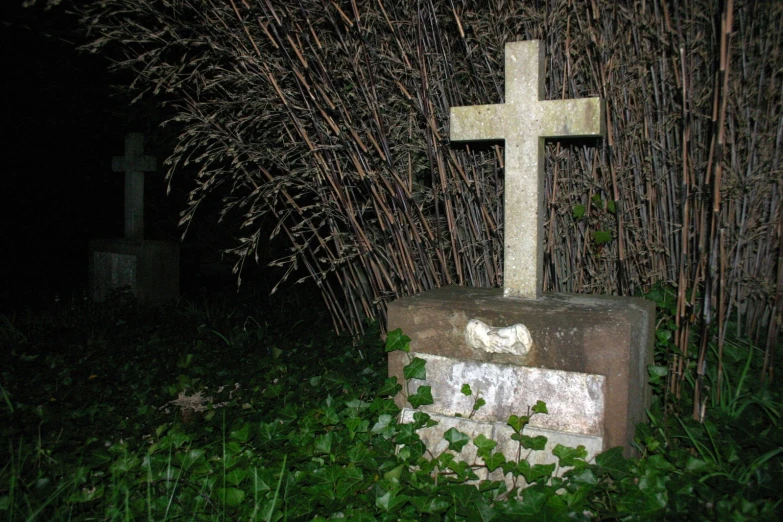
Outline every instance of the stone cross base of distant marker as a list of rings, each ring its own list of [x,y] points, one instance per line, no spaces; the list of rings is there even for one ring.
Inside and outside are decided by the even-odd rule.
[[[112,166],[115,172],[125,172],[125,239],[97,239],[89,242],[89,294],[94,301],[103,301],[114,291],[127,289],[142,303],[157,303],[179,299],[179,246],[176,242],[145,240],[144,235],[144,173],[156,170],[156,161],[154,157],[143,155],[143,134],[131,133],[126,136],[125,156],[113,158]]]
[[[451,426],[473,438],[481,433],[499,442],[498,450],[516,455],[517,442],[511,439],[512,430],[506,425],[509,415],[528,415],[528,408],[540,400],[546,402],[549,414],[533,416],[525,434],[548,436],[547,449],[529,456],[531,464],[555,461],[550,449],[557,444],[585,447],[590,458],[602,450],[621,445],[630,456],[635,424],[643,421],[652,396],[647,383],[647,365],[652,363],[655,305],[651,302],[637,298],[542,293],[544,189],[544,138],[595,137],[603,136],[603,102],[598,98],[543,101],[543,52],[537,41],[507,43],[505,50],[505,104],[451,108],[451,141],[505,140],[504,251],[504,289],[486,289],[450,286],[399,299],[388,307],[388,330],[400,329],[411,338],[411,355],[426,360],[427,380],[410,382],[406,393],[413,393],[421,386],[431,386],[435,405],[420,407],[440,423],[418,432],[433,455],[445,450],[444,435]],[[389,354],[389,375],[404,381],[403,369],[410,357],[400,351]],[[460,392],[463,383],[480,392],[487,404],[469,419],[473,400]],[[413,419],[403,391],[395,398],[405,420]],[[502,470],[486,478],[503,479]],[[460,458],[474,459],[468,453]]]

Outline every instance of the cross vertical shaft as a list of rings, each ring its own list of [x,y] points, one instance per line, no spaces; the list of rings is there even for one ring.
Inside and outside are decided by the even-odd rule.
[[[534,299],[540,297],[543,283],[544,166],[544,139],[566,137],[595,137],[604,135],[604,108],[600,97],[569,100],[541,100],[544,92],[544,52],[538,41],[508,42],[505,46],[505,103],[501,104],[453,107],[450,112],[450,141],[505,141],[504,236],[504,296]]]
[[[125,172],[125,198],[124,213],[125,239],[139,241],[143,239],[144,225],[144,172],[156,170],[156,158],[144,155],[144,138],[142,133],[128,133],[125,139],[125,156],[113,158],[112,163],[113,172]]]

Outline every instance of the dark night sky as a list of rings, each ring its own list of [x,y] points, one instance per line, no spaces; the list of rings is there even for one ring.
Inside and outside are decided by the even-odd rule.
[[[147,137],[146,153],[157,156],[159,166],[171,150],[171,136],[164,136],[158,125],[163,116],[145,107],[128,106],[128,99],[110,85],[124,80],[107,71],[108,59],[76,52],[73,44],[79,37],[72,32],[76,22],[62,13],[20,8],[21,0],[10,0],[4,4],[0,27],[2,42],[2,111],[5,130],[0,196],[2,227],[0,231],[0,312],[40,305],[54,298],[54,294],[77,295],[87,286],[87,245],[90,238],[121,237],[123,233],[123,177],[111,171],[111,157],[123,153],[126,132],[144,132]],[[162,168],[157,172],[146,175],[146,237],[153,239],[178,239],[176,202],[165,197]]]

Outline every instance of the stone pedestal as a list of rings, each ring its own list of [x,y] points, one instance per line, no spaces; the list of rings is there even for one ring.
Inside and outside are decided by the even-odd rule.
[[[492,423],[504,424],[510,414],[525,415],[528,407],[541,400],[547,403],[549,414],[533,416],[529,430],[547,430],[597,451],[623,445],[626,455],[631,455],[635,424],[645,420],[645,409],[651,401],[651,391],[647,384],[647,365],[652,364],[655,304],[639,298],[561,294],[547,294],[536,300],[503,297],[503,290],[449,286],[393,301],[388,308],[388,330],[400,328],[411,340],[411,352],[427,361],[428,380],[435,402],[433,413],[448,416],[470,414],[469,400],[460,396],[460,386],[467,382],[475,391],[478,386],[487,403],[485,419],[478,411],[473,421],[486,423],[481,429],[494,429]],[[532,336],[533,346],[529,354],[490,353],[471,347],[465,340],[465,327],[472,318],[496,327],[524,323]],[[407,354],[393,351],[389,356],[389,374],[402,383]],[[396,399],[398,406],[405,407],[405,397],[401,394]]]
[[[111,290],[129,286],[140,303],[159,303],[179,299],[179,246],[176,242],[146,240],[136,241],[121,239],[102,239],[89,241],[89,296],[96,301],[104,301]]]

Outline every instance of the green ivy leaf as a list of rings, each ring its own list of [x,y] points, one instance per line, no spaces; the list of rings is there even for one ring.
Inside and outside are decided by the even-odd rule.
[[[541,480],[548,480],[552,475],[556,467],[554,463],[545,465],[541,464],[536,464],[531,466],[529,462],[524,459],[517,464],[518,471],[525,479],[528,485]]]
[[[282,384],[269,384],[267,388],[263,391],[263,397],[269,399],[276,398],[280,396],[283,390]]]
[[[663,510],[668,505],[668,496],[665,483],[665,476],[660,474],[655,470],[647,469],[643,477],[639,479],[637,488],[630,487],[625,490],[623,494],[618,497],[617,509],[619,513],[632,513],[637,517],[649,518],[650,516]]]
[[[656,377],[661,378],[665,377],[668,373],[668,367],[664,366],[648,365],[647,367],[648,371],[648,375],[652,378]]]
[[[608,243],[612,240],[612,235],[610,231],[600,230],[596,231],[593,231],[592,234],[593,239],[597,245],[602,245]]]
[[[387,333],[387,338],[384,351],[389,352],[400,350],[406,352],[406,353],[410,351],[410,338],[402,333],[402,329],[399,328]]]
[[[523,429],[529,422],[529,416],[521,416],[511,415],[508,420],[507,424],[514,429],[515,432],[520,433]]]
[[[410,501],[420,513],[432,514],[436,514],[443,511],[446,511],[451,505],[450,499],[443,498],[435,496],[434,497],[426,496],[421,496],[417,497],[412,497]]]
[[[406,379],[418,379],[422,380],[426,379],[426,360],[416,357],[408,365],[403,368],[403,374]]]
[[[473,440],[473,444],[477,447],[477,455],[481,457],[488,456],[490,455],[492,450],[497,446],[497,442],[488,438],[484,434],[480,434]]]
[[[401,464],[396,467],[384,473],[384,479],[392,481],[399,481],[403,470],[405,468],[405,464]]]
[[[666,378],[668,374],[668,367],[664,366],[648,365],[647,367],[649,378],[649,383],[653,386],[660,385],[664,383]]]
[[[595,485],[599,483],[597,478],[591,469],[584,469],[576,473],[569,475],[569,477],[574,483],[584,485]],[[571,470],[572,472],[577,470]]]
[[[439,467],[443,469],[449,468],[455,459],[455,454],[443,451],[434,462]]]
[[[280,420],[288,423],[292,422],[298,418],[298,414],[296,406],[292,403],[288,403],[278,413]]]
[[[482,398],[478,398],[475,402],[473,407],[473,411],[477,411],[482,407],[486,405],[486,401]]]
[[[187,453],[183,454],[177,454],[178,457],[181,456],[181,464],[182,468],[186,469],[202,458],[205,454],[205,449],[190,449]]]
[[[688,459],[684,469],[692,473],[703,473],[710,469],[710,465],[705,461],[691,456]]]
[[[363,419],[356,417],[358,418],[350,418],[345,420],[344,423],[348,429],[350,438],[353,439],[357,433],[366,433],[369,428],[369,420]]]
[[[397,433],[395,442],[398,444],[404,445],[420,440],[418,435],[416,432],[416,428],[414,424],[405,423],[397,425]]]
[[[385,379],[384,383],[378,393],[380,397],[394,396],[402,390],[402,385],[398,384],[397,377],[393,376]]]
[[[663,328],[659,328],[656,332],[656,337],[659,342],[664,344],[670,340],[672,336],[672,331],[668,329]]]
[[[381,414],[375,424],[371,429],[372,433],[379,434],[385,438],[389,438],[394,435],[393,417],[389,414]]]
[[[332,441],[332,432],[329,432],[324,435],[316,438],[315,440],[314,447],[316,453],[327,454],[331,453]]]
[[[526,449],[537,451],[544,450],[547,442],[547,438],[542,435],[532,437],[522,434],[513,434],[511,438],[520,442],[522,446]]]
[[[475,477],[475,475],[472,470],[470,466],[467,462],[463,461],[455,462],[457,461],[452,461],[448,468],[452,471],[457,475],[458,479],[469,479]]]
[[[249,470],[242,468],[233,468],[230,472],[226,473],[225,477],[226,483],[236,486],[240,484],[249,474]]]
[[[618,446],[607,450],[597,455],[595,458],[599,473],[607,474],[613,479],[618,480],[624,477],[630,472],[631,461],[623,457],[623,447]]]
[[[364,461],[370,454],[370,450],[363,443],[358,443],[350,448],[347,453],[348,458],[351,463],[360,463]]]
[[[413,408],[415,409],[421,406],[433,404],[434,402],[431,392],[431,386],[419,386],[416,393],[408,396],[408,400]]]
[[[551,494],[547,494],[542,488],[529,487],[524,490],[524,494],[517,495],[513,494],[509,500],[501,504],[496,504],[500,511],[505,516],[504,520],[518,520],[528,522],[536,522],[540,521],[551,522],[555,520],[562,520],[562,517],[556,518],[544,513],[547,506],[547,501],[551,498]]]
[[[470,442],[470,438],[465,434],[452,427],[444,433],[444,439],[448,441],[449,443],[448,449],[456,452],[460,452],[467,443]]]
[[[492,520],[497,516],[498,512],[485,500],[482,498],[477,501],[475,505],[478,511],[481,518],[482,522],[488,522]]]
[[[426,412],[416,411],[413,415],[414,425],[414,429],[427,428],[432,427],[438,424],[437,421],[432,420],[430,416]]]
[[[325,426],[336,426],[339,422],[339,416],[335,407],[329,406],[322,409],[321,414],[320,423]]]
[[[466,383],[462,385],[461,389],[461,393],[466,396],[468,396],[472,395],[472,391],[470,385]]]
[[[226,505],[230,507],[237,507],[242,503],[245,497],[245,493],[243,490],[236,488],[231,487],[227,488],[217,488],[216,491],[219,499]]]
[[[379,488],[376,492],[376,499],[375,503],[378,508],[387,513],[395,511],[408,502],[409,497],[405,495],[398,495],[396,491],[384,491]]]
[[[364,477],[361,469],[350,465],[342,468],[343,472],[336,484],[335,491],[337,494],[338,498],[343,499],[354,496],[359,488],[361,487]]]
[[[647,465],[652,468],[666,472],[670,472],[675,470],[676,468],[673,464],[668,461],[665,456],[660,454],[648,456]]]
[[[532,407],[532,411],[533,413],[542,414],[548,414],[548,410],[547,409],[546,404],[544,401],[538,400],[534,406]]]
[[[483,458],[485,464],[490,472],[494,471],[496,469],[505,463],[506,461],[504,454],[500,452],[496,452],[490,456]]]
[[[560,467],[567,467],[574,466],[577,459],[583,459],[587,457],[587,452],[584,447],[585,446],[580,445],[576,448],[572,448],[557,444],[552,452],[558,459]]]

